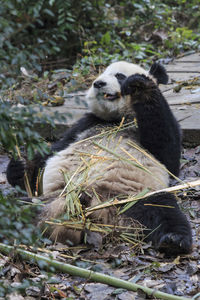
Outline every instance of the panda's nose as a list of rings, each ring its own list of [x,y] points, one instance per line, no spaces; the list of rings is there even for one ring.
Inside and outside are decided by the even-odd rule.
[[[93,85],[94,85],[94,87],[98,89],[106,85],[106,82],[99,80],[97,81],[95,81]]]

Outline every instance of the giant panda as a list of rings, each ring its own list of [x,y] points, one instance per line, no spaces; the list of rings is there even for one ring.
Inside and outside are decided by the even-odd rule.
[[[43,192],[48,201],[44,206],[40,214],[38,224],[42,225],[48,220],[57,219],[66,213],[66,201],[62,191],[68,192],[63,173],[67,173],[68,179],[76,185],[83,185],[79,200],[83,208],[89,208],[119,196],[125,199],[131,196],[137,195],[146,189],[154,191],[169,187],[169,174],[178,175],[179,170],[181,147],[181,134],[179,126],[159,88],[160,83],[167,84],[168,76],[163,66],[158,63],[154,63],[148,72],[138,65],[123,61],[111,63],[94,81],[88,91],[86,97],[90,110],[65,133],[62,139],[53,144],[50,155],[42,158],[38,153],[27,167],[22,161],[11,160],[7,169],[7,179],[13,186],[22,185],[25,168],[28,172],[31,184],[34,189],[39,168],[44,168],[43,181]],[[151,241],[155,248],[167,255],[188,254],[191,249],[192,241],[190,225],[178,206],[176,198],[173,194],[162,192],[139,200],[122,214],[118,214],[118,207],[105,208],[91,214],[90,218],[98,223],[112,224],[117,221],[120,225],[131,224],[131,220],[135,220],[145,227],[146,240]],[[83,241],[84,232],[53,225],[48,227],[51,239],[63,242],[69,241],[75,246]],[[80,179],[89,164],[85,181],[81,184]]]

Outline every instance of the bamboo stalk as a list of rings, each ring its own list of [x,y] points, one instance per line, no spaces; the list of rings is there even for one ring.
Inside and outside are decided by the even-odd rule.
[[[89,140],[91,140],[91,141],[97,138],[107,136],[115,133],[118,132],[122,131],[128,128],[133,126],[135,123],[136,122],[132,121],[128,123],[127,123],[122,126],[121,125],[117,126],[113,129],[112,127],[111,130],[109,126],[108,125],[108,130],[102,132],[96,135],[86,138],[82,140],[80,140],[74,143],[75,145],[80,144],[85,142]]]
[[[120,279],[110,276],[102,274],[101,273],[92,271],[67,264],[58,261],[47,257],[24,250],[0,243],[0,251],[5,254],[8,255],[14,251],[18,254],[24,259],[29,261],[33,260],[37,262],[42,261],[47,263],[46,268],[53,267],[57,270],[61,272],[69,274],[73,276],[77,276],[85,278],[90,281],[93,281],[102,283],[113,286],[115,287],[137,292],[137,290],[141,290],[149,296],[153,296],[154,298],[168,300],[191,300],[191,298],[177,296],[158,291],[157,290],[146,287]]]
[[[28,197],[32,198],[33,196],[29,182],[28,176],[26,170],[24,173],[24,183],[26,191],[28,195]],[[21,160],[21,155],[19,147],[17,145],[15,146],[19,157]]]
[[[110,149],[104,146],[99,144],[100,143],[93,142],[94,145],[107,152],[111,154],[119,159],[121,159],[121,160],[126,162],[143,170],[152,175],[152,173],[147,169],[140,164],[139,164],[135,162],[133,162],[133,161],[123,157],[120,155],[116,153]]]
[[[130,140],[130,141],[126,142],[132,147],[133,147],[142,153],[147,157],[157,164],[159,166],[164,170],[171,176],[178,181],[182,183],[184,182],[172,173],[161,163],[151,154],[146,151],[142,148],[136,143],[135,142]]]
[[[118,200],[115,198],[114,200],[107,202],[102,203],[104,204],[95,205],[97,206],[87,208],[86,211],[86,215],[93,211],[108,207],[113,206],[125,204],[133,201],[142,199],[156,194],[164,192],[168,192],[171,193],[179,190],[191,188],[196,186],[200,185],[200,179],[190,182],[188,182],[178,185],[171,187],[170,187],[156,191],[147,193],[144,195],[140,197],[134,196],[128,199],[122,200]]]
[[[141,230],[141,227],[135,228],[137,227],[125,226],[121,226],[109,224],[103,224],[90,222],[88,225],[89,226],[91,231],[98,232],[108,233],[109,228],[111,230],[130,230],[134,231],[137,230]],[[49,220],[45,221],[45,224],[60,226],[64,226],[69,228],[72,229],[82,230],[85,229],[86,225],[86,223],[82,221],[83,222],[76,220],[74,222],[70,221],[65,221],[61,223],[57,223],[53,221],[47,221]]]

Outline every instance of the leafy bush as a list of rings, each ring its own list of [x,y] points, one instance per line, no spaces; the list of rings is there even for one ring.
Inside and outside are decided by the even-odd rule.
[[[39,72],[49,69],[66,66],[71,68],[76,61],[75,71],[80,66],[84,73],[90,72],[91,68],[119,59],[140,60],[144,62],[166,56],[172,56],[191,49],[199,49],[199,29],[200,25],[199,0],[177,0],[165,1],[155,0],[143,0],[139,1],[131,0],[125,1],[85,0],[81,1],[61,0],[42,0],[34,1],[28,0],[18,1],[8,0],[1,3],[0,14],[0,63],[1,72],[0,79],[0,85],[4,88],[15,83],[16,76],[20,74],[20,66]]]
[[[1,227],[0,236],[0,241],[6,244],[14,245],[26,244],[24,245],[38,246],[41,236],[39,229],[33,224],[33,210],[29,205],[24,206],[20,205],[18,201],[10,196],[5,198],[0,192],[0,229]]]
[[[93,26],[94,18],[98,17],[97,23],[99,23],[103,12],[101,14],[100,5],[105,1],[97,1],[93,5],[93,1],[49,0],[47,1],[43,0],[33,1],[29,0],[17,1],[8,0],[1,3],[0,12],[0,30],[2,33],[0,36],[0,66],[1,70],[0,83],[5,88],[15,83],[14,78],[19,75],[20,67],[22,66],[28,69],[33,69],[40,72],[44,63],[52,67],[51,61],[59,55],[58,60],[61,59],[61,65],[65,61],[71,62],[75,60],[77,51],[79,51],[81,46],[81,39],[83,35],[88,34]]]
[[[4,197],[0,192],[0,242],[6,244],[11,245],[20,246],[24,245],[34,247],[42,247],[44,244],[44,242],[51,242],[46,239],[43,239],[40,231],[34,223],[35,215],[37,211],[37,207],[32,207],[28,205],[24,206],[16,199],[10,195],[8,197]],[[42,279],[35,283],[29,273],[21,270],[21,282],[13,283],[9,282],[8,277],[8,273],[12,272],[13,260],[17,258],[11,255],[8,260],[4,262],[4,258],[2,256],[1,259],[2,264],[0,271],[0,297],[3,297],[3,299],[8,299],[8,295],[12,293],[17,293],[17,295],[26,295],[26,290],[33,287],[37,287],[41,289],[44,284]],[[8,267],[10,261],[12,262],[11,267]],[[14,266],[17,267],[18,263],[14,262]],[[48,273],[45,277],[48,278]],[[20,270],[20,267],[17,269]]]
[[[182,0],[176,1],[144,0],[142,1],[121,1],[117,5],[116,2],[110,5],[108,12],[112,11],[112,15],[107,14],[107,29],[102,30],[98,39],[92,40],[93,34],[90,39],[84,42],[83,53],[83,57],[77,62],[80,69],[84,71],[87,69],[90,73],[91,66],[106,65],[113,61],[125,59],[134,62],[147,63],[150,61],[159,59],[168,56],[174,56],[182,52],[193,49],[199,49],[200,34],[197,29],[200,25],[199,18],[197,22],[199,14],[197,11],[198,0],[190,2]],[[199,26],[193,28],[194,23],[190,22],[194,17]],[[190,23],[190,28],[186,26]]]
[[[61,114],[56,113],[51,117],[47,115],[43,114],[43,107],[39,105],[36,109],[31,105],[24,105],[12,106],[10,102],[4,101],[0,101],[0,145],[2,149],[6,152],[12,151],[13,156],[17,157],[19,155],[18,151],[20,146],[22,146],[26,153],[28,159],[32,159],[34,155],[35,151],[37,151],[42,154],[48,152],[48,147],[45,141],[41,137],[34,129],[35,124],[39,123],[44,126],[47,124],[49,124],[54,127],[55,126],[54,121],[56,119],[63,120],[64,118]],[[25,103],[24,99],[22,103]]]

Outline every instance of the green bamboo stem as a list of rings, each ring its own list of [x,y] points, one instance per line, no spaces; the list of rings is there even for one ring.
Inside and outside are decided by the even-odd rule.
[[[146,287],[133,283],[126,281],[110,276],[106,275],[96,272],[81,268],[60,262],[53,259],[18,248],[0,243],[0,251],[5,254],[9,254],[13,252],[13,251],[21,256],[25,260],[43,261],[47,263],[47,267],[53,267],[59,271],[65,273],[69,274],[73,276],[77,276],[85,278],[88,280],[102,283],[116,287],[121,288],[132,291],[136,291],[139,289],[143,291],[148,295],[158,299],[175,300],[191,300],[191,298],[181,297],[169,294],[162,292]]]

